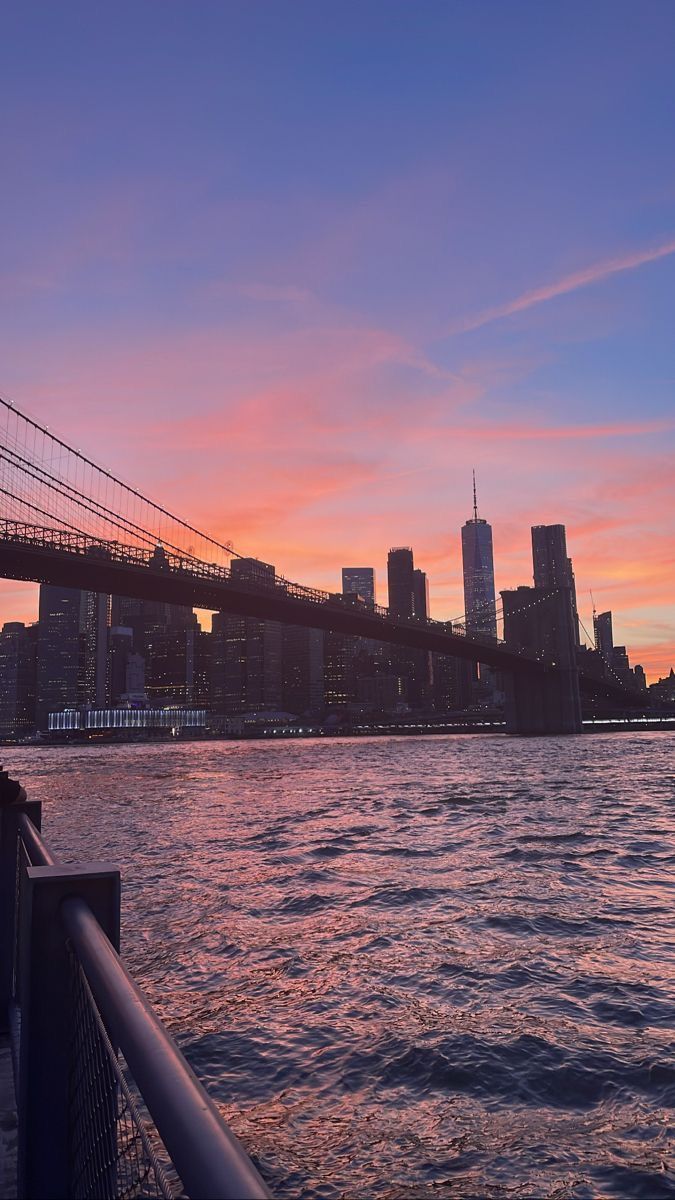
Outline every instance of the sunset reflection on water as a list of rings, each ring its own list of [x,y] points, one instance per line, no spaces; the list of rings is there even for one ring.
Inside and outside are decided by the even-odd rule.
[[[675,1101],[673,938],[675,743],[669,734],[618,734],[543,740],[485,736],[161,745],[6,750],[5,764],[44,805],[43,830],[63,859],[110,859],[122,867],[124,957],[279,1197],[570,1197],[675,1197],[675,1178],[668,1174],[668,1114]]]

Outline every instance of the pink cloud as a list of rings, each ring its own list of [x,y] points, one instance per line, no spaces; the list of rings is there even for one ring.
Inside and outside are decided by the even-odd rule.
[[[377,568],[380,600],[386,602],[386,552],[392,544],[412,544],[418,565],[430,573],[433,616],[454,617],[463,611],[459,532],[470,511],[470,466],[478,466],[480,511],[493,523],[498,588],[531,581],[530,524],[551,521],[565,522],[587,625],[590,621],[589,587],[614,611],[619,641],[626,641],[635,660],[645,659],[650,614],[669,597],[672,578],[672,480],[665,436],[673,421],[637,420],[548,426],[528,423],[517,410],[511,422],[503,406],[497,425],[481,419],[483,403],[501,370],[527,371],[527,364],[469,363],[450,376],[438,378],[418,354],[407,340],[385,330],[338,322],[276,333],[215,328],[125,346],[44,344],[30,387],[14,398],[91,455],[219,539],[275,564],[285,576],[336,590],[341,566],[356,558]],[[0,589],[0,608],[5,619],[36,615],[35,588]]]
[[[454,334],[473,331],[495,321],[502,319],[601,281],[615,274],[636,269],[643,265],[675,254],[675,238],[656,247],[631,253],[594,264],[589,267],[565,276],[558,280],[526,292],[503,305],[492,307],[453,324],[447,332]]]

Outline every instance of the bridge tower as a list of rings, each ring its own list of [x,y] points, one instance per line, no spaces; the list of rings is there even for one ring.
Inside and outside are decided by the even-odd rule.
[[[582,727],[578,668],[576,658],[576,629],[571,591],[568,587],[545,588],[523,586],[513,590],[501,592],[504,618],[504,637],[508,647],[527,652],[548,661],[552,668],[545,672],[510,673],[506,675],[506,710],[507,730],[511,733],[532,735],[581,733]]]

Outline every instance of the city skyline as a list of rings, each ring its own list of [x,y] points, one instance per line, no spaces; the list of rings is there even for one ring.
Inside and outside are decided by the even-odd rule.
[[[474,505],[473,514],[458,531],[458,550],[457,567],[460,577],[458,590],[463,606],[451,614],[438,611],[433,602],[435,596],[433,576],[419,568],[413,572],[423,583],[425,591],[424,614],[435,620],[467,621],[467,626],[492,635],[496,621],[486,613],[485,619],[471,621],[471,603],[467,604],[467,585],[470,589],[476,585],[468,582],[472,570],[465,561],[465,540],[476,523],[487,531],[486,558],[487,576],[493,581],[494,569],[491,522],[478,516],[476,507],[475,474],[473,470],[474,492]],[[40,606],[40,585],[19,580],[0,580],[0,629],[3,623],[21,622],[29,627],[38,621]],[[377,566],[336,567],[330,582],[336,584],[326,590],[349,592],[358,590],[354,583],[355,578],[365,574],[370,576],[370,586],[364,590],[366,600],[391,608],[388,586],[386,605],[383,597],[378,598],[376,592]],[[595,600],[589,591],[589,605],[593,614],[585,621],[579,617],[583,628],[578,641],[592,648],[595,638]],[[644,656],[645,661],[640,660],[640,650],[627,641],[632,661],[639,661],[650,678],[655,680],[665,676],[673,664],[663,668],[651,666],[648,655]],[[274,572],[275,568],[253,555],[233,558],[233,570],[250,570],[253,565],[264,573]],[[562,531],[562,540],[565,544],[565,525],[554,523],[548,526],[537,524],[530,528],[530,542],[533,549],[535,533],[539,530]],[[212,628],[212,619],[218,615],[214,610],[194,610],[202,628]],[[392,555],[405,553],[410,555],[411,587],[413,587],[412,550],[408,547],[389,549],[388,559],[391,564]],[[9,607],[15,588],[24,604],[28,604],[27,613],[18,606],[10,612]],[[572,558],[566,558],[565,565],[570,573],[572,592],[575,606],[577,601]],[[537,580],[536,559],[534,564],[530,560],[529,573],[536,584]],[[497,599],[502,588],[498,585],[494,591]],[[388,573],[385,569],[380,575],[386,579]],[[411,590],[411,606],[415,607]],[[522,586],[523,580],[512,586]],[[611,603],[611,595],[604,597]],[[395,604],[395,615],[400,615]],[[34,600],[34,613],[30,606]],[[481,580],[480,588],[486,586]]]
[[[6,114],[2,149],[13,168],[0,201],[8,250],[0,280],[2,392],[92,456],[247,554],[274,563],[286,576],[335,591],[343,563],[371,563],[383,579],[388,546],[412,545],[431,582],[433,615],[452,619],[464,610],[458,531],[466,517],[472,465],[478,472],[482,509],[493,528],[497,591],[529,580],[530,526],[564,522],[574,562],[579,611],[590,631],[593,605],[613,611],[617,635],[652,678],[666,674],[675,658],[672,347],[670,317],[675,276],[675,175],[671,94],[675,68],[675,9],[651,3],[637,22],[632,5],[600,2],[584,13],[583,39],[576,7],[551,9],[543,24],[533,3],[386,8],[368,3],[323,13],[300,0],[290,13],[236,4],[189,12],[170,0],[162,9],[121,3],[112,11],[30,5],[8,11],[1,55]],[[37,589],[0,584],[0,618],[36,619]]]

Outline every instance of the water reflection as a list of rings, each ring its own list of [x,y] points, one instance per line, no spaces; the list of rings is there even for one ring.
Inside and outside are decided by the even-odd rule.
[[[675,744],[670,734],[618,734],[555,741],[465,737],[304,742],[7,751],[4,763],[45,801],[44,830],[61,857],[113,859],[122,867],[124,888],[123,946],[125,957],[279,1196],[368,1197],[675,1197],[667,1162],[667,1114],[675,1099],[672,902],[675,879],[672,814]]]

